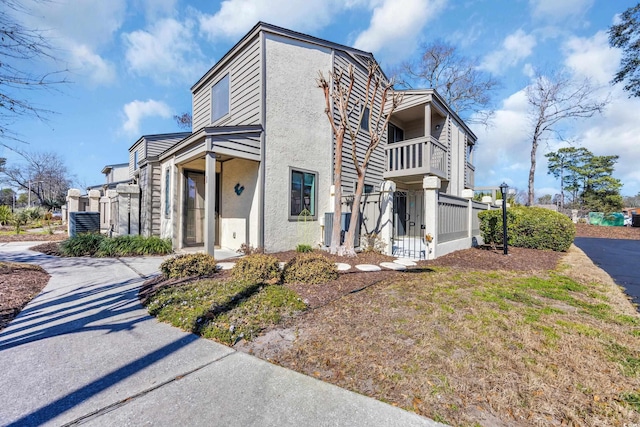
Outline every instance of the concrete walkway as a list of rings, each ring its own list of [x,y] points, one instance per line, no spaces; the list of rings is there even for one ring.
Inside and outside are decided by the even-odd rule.
[[[153,257],[116,259],[58,258],[27,251],[34,243],[0,243],[0,260],[35,263],[44,267],[52,276],[48,285],[0,335],[0,425],[17,426],[48,425],[54,426],[84,424],[103,426],[147,425],[174,426],[222,425],[227,426],[435,426],[442,425],[417,415],[283,368],[158,322],[138,303],[137,290],[145,278],[156,273],[162,258]]]

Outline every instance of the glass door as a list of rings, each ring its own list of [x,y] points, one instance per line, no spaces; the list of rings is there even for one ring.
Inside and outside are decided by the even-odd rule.
[[[184,245],[200,245],[204,244],[204,229],[205,207],[205,176],[203,172],[189,171],[185,171],[185,187],[184,232]]]

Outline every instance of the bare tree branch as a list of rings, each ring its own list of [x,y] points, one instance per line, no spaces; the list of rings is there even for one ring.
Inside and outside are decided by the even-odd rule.
[[[556,134],[561,135],[560,123],[574,119],[588,118],[603,111],[609,101],[608,97],[604,99],[598,99],[595,93],[595,88],[588,79],[581,81],[576,81],[561,73],[553,73],[547,76],[539,73],[532,85],[528,86],[526,90],[530,111],[530,115],[532,126],[529,180],[528,185],[528,204],[533,205],[535,200],[534,191],[534,185],[537,149],[540,143],[550,134]]]

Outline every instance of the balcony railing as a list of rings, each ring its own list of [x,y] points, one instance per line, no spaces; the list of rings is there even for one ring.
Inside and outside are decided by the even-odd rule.
[[[474,188],[475,172],[475,168],[472,164],[466,163],[465,174],[465,188],[469,189],[473,189]]]
[[[395,178],[407,176],[431,174],[444,179],[449,179],[449,158],[446,147],[433,137],[430,136],[411,139],[390,144],[385,147],[386,161],[386,171],[383,176],[386,178]]]

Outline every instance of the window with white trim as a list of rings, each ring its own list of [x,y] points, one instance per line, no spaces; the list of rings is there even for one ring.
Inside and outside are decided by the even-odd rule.
[[[171,178],[170,173],[171,168],[167,168],[165,171],[165,202],[164,211],[165,217],[169,217],[171,212],[171,198],[170,189],[171,191],[170,184],[171,184],[170,179]]]
[[[317,190],[316,186],[317,180],[317,174],[313,172],[291,169],[290,172],[290,218],[296,218],[301,215],[303,211],[308,212],[308,216],[316,218],[317,213],[316,208]]]
[[[211,121],[214,123],[223,117],[229,114],[229,74],[227,74],[215,84],[212,88],[211,113]]]

